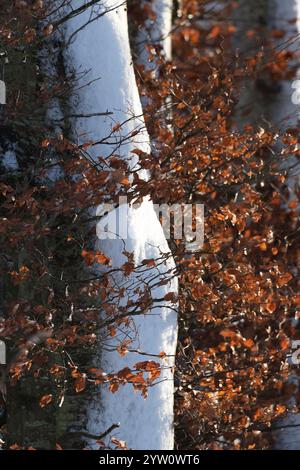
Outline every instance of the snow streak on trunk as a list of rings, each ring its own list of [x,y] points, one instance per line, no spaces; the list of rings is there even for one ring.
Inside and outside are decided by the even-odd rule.
[[[90,140],[98,141],[109,135],[116,123],[124,123],[117,132],[94,150],[94,157],[115,154],[129,161],[132,167],[137,164],[137,157],[129,152],[137,148],[145,152],[149,151],[149,139],[144,123],[141,105],[134,74],[128,34],[126,3],[119,0],[106,0],[87,10],[67,23],[66,30],[67,38],[85,23],[90,22],[74,36],[66,51],[66,59],[70,68],[74,68],[77,73],[88,71],[87,75],[80,78],[73,102],[77,113],[90,114],[108,111],[114,114],[104,117],[92,117],[88,119],[77,119],[73,126],[79,142]],[[120,439],[124,439],[131,448],[140,449],[173,449],[173,368],[177,334],[177,316],[173,309],[165,302],[163,306],[157,306],[146,314],[135,318],[136,338],[130,348],[156,355],[163,351],[172,357],[162,360],[165,369],[160,383],[151,388],[148,399],[143,399],[138,393],[134,393],[131,385],[126,385],[113,395],[106,387],[101,387],[100,395],[92,401],[89,411],[89,432],[99,433],[119,421],[121,426],[117,434]],[[169,254],[168,261],[149,271],[140,272],[139,285],[144,288],[148,285],[153,298],[162,298],[169,292],[177,291],[177,281],[172,277],[171,272],[175,267],[160,224],[150,200],[144,200],[140,207],[127,209],[125,205],[120,207],[117,212],[127,219],[130,234],[124,245],[123,240],[98,240],[97,247],[112,259],[112,267],[120,267],[128,260],[123,254],[124,248],[129,252],[133,252],[136,265],[145,259],[161,257],[161,253]],[[101,366],[107,373],[119,370],[126,366],[131,367],[137,362],[148,358],[131,351],[123,359],[114,349],[114,339],[106,340],[106,348],[102,351],[100,360]],[[168,284],[155,287],[158,275],[166,275],[169,280]],[[129,281],[119,276],[115,280],[119,286],[129,287]],[[96,15],[105,9],[112,10],[95,20]],[[71,6],[75,7],[83,3],[73,1]],[[136,130],[140,132],[132,138],[131,133]],[[80,87],[89,81],[90,86]],[[120,138],[123,142],[119,146]]]
[[[152,0],[151,5],[151,10],[154,14],[154,18],[146,20],[144,25],[140,27],[134,38],[134,49],[137,63],[145,67],[145,70],[150,71],[153,79],[159,79],[159,68],[158,59],[163,58],[166,62],[172,60],[172,40],[171,36],[172,30],[173,4],[173,0]],[[172,100],[171,95],[166,97],[163,107],[157,111],[158,117],[163,117],[162,122],[172,133]],[[156,140],[151,139],[151,150],[155,156],[159,151]],[[146,110],[151,101],[146,97],[142,97],[142,107]],[[161,54],[159,57],[153,49],[158,45],[161,47]],[[150,4],[146,0],[142,0],[141,6]],[[149,45],[153,47],[150,55]],[[149,55],[153,56],[150,62]]]
[[[278,50],[290,50],[297,53],[300,43],[298,35],[299,33],[299,22],[295,25],[295,20],[298,16],[299,0],[285,0],[284,2],[279,0],[271,0],[269,4],[269,14],[271,26],[277,29],[282,29],[287,32],[284,38],[278,40]],[[292,96],[294,93],[293,83],[288,80],[281,81],[281,89],[275,98],[272,103],[272,121],[282,129],[294,126],[297,122],[298,119],[299,109],[292,101]]]
[[[271,104],[272,118],[272,122],[279,127],[281,131],[289,128],[296,127],[299,119],[300,89],[300,57],[299,52],[300,40],[299,36],[300,30],[300,0],[286,0],[283,2],[279,0],[271,0],[269,7],[269,15],[272,21],[271,25],[273,28],[285,30],[287,33],[285,37],[278,41],[278,50],[289,50],[296,54],[295,61],[295,65],[299,65],[297,75],[299,80],[285,80],[281,82],[281,87],[280,91],[273,100]],[[287,182],[292,198],[295,189],[295,185],[299,180],[299,165],[295,166],[297,159],[289,159],[288,168],[295,167],[289,171]]]
[[[160,44],[162,48],[166,60],[170,60],[172,56],[172,45],[171,36],[172,24],[173,0],[152,0],[151,8],[156,17],[155,20],[147,20],[144,27],[139,30],[136,40],[136,47],[139,56],[138,58],[139,62],[151,68],[151,67],[155,66],[155,60],[151,63],[148,62],[149,52],[145,47],[148,44]]]

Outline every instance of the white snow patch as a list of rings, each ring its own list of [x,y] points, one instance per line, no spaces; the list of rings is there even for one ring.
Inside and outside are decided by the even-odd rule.
[[[136,44],[139,54],[139,61],[147,67],[152,68],[155,64],[155,59],[152,64],[148,62],[149,51],[144,47],[148,44],[160,44],[161,46],[166,60],[170,60],[172,56],[172,43],[171,39],[173,4],[173,0],[152,0],[151,8],[156,17],[155,20],[147,20],[144,27],[139,30],[136,40]]]
[[[114,114],[106,117],[93,117],[89,119],[77,119],[74,123],[74,131],[79,142],[105,139],[93,149],[93,157],[116,154],[129,161],[132,167],[138,163],[138,158],[129,152],[137,147],[145,152],[149,151],[149,138],[145,127],[140,99],[136,85],[128,36],[126,1],[123,5],[92,22],[78,33],[68,47],[66,54],[67,63],[79,73],[88,72],[82,75],[77,84],[73,104],[78,113],[96,113],[108,111]],[[146,400],[132,390],[132,385],[127,385],[114,394],[102,387],[101,400],[96,397],[91,405],[89,415],[89,432],[100,433],[116,422],[120,422],[121,426],[117,435],[133,449],[172,449],[174,444],[173,427],[173,398],[174,388],[172,366],[173,368],[177,336],[177,315],[165,302],[163,306],[158,306],[148,314],[135,318],[135,326],[138,334],[131,348],[137,348],[148,353],[158,354],[163,350],[169,357],[162,362],[166,369],[162,376],[163,381],[151,389]],[[161,253],[170,253],[160,224],[156,215],[151,201],[145,199],[138,209],[128,209],[128,220],[131,236],[126,242],[126,250],[133,252],[137,266],[144,259],[161,257]],[[116,351],[103,350],[100,364],[106,372],[116,371],[148,358],[132,352],[122,359]],[[67,38],[104,7],[109,9],[117,7],[122,2],[115,0],[109,0],[105,2],[99,2],[94,9],[90,8],[67,23],[66,28]],[[119,267],[128,259],[123,255],[124,245],[121,240],[98,240],[97,247],[112,259],[112,266]],[[170,276],[169,271],[174,269],[174,262],[170,256],[166,264],[140,275],[143,283],[152,282],[149,276],[160,274]],[[170,279],[167,285],[152,288],[152,298],[163,298],[167,292],[177,292],[177,279]],[[115,135],[108,136],[117,122],[124,123]],[[117,277],[115,282],[126,284],[125,278]],[[78,6],[82,2],[72,1],[72,8]],[[131,137],[131,133],[136,129],[140,131],[135,137]],[[81,87],[85,83],[90,83],[89,87]],[[121,206],[117,211],[125,210]],[[121,137],[122,144],[118,145]]]

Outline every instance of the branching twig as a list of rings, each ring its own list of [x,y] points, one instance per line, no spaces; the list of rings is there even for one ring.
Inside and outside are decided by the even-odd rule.
[[[70,435],[74,437],[83,437],[94,440],[99,440],[103,439],[110,434],[113,430],[118,428],[120,427],[120,423],[116,423],[112,425],[111,425],[106,431],[99,435],[92,434],[85,431],[70,431],[64,434],[63,437]]]

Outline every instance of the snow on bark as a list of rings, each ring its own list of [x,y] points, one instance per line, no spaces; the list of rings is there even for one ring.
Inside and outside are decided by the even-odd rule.
[[[159,45],[161,49],[161,58],[169,62],[172,58],[172,42],[171,38],[173,9],[173,0],[152,0],[151,5],[151,10],[154,14],[154,17],[145,21],[145,24],[141,25],[134,38],[134,47],[137,63],[145,67],[145,70],[150,71],[153,79],[159,79],[159,67],[155,51],[151,50],[152,61],[149,61],[150,52],[148,46],[155,46]],[[172,127],[170,124],[172,114],[171,110],[172,106],[172,101],[171,96],[167,96],[164,104],[160,110],[161,115],[165,116],[165,124],[172,133]],[[152,139],[151,144],[151,149],[154,155],[157,154],[157,142]],[[143,96],[142,101],[143,108],[146,109],[151,100]],[[149,5],[148,1],[142,0],[141,4],[141,8],[145,5]]]
[[[271,18],[271,27],[278,29],[282,29],[287,32],[284,38],[278,40],[278,50],[290,50],[297,53],[300,43],[298,35],[300,30],[299,15],[299,0],[286,0],[283,2],[280,0],[272,0],[269,6],[269,15]],[[295,91],[293,87],[293,81],[285,80],[281,82],[281,90],[273,99],[271,104],[272,108],[272,121],[282,129],[294,126],[297,123],[299,111],[298,106],[293,102],[292,97]],[[298,18],[296,25],[294,19],[295,21]],[[300,90],[300,85],[298,87]]]
[[[90,140],[97,141],[104,139],[103,143],[94,147],[93,156],[118,155],[131,162],[131,166],[137,165],[137,157],[130,153],[133,149],[138,148],[145,152],[149,151],[149,138],[145,127],[140,99],[135,79],[128,35],[126,3],[116,0],[109,0],[98,3],[66,23],[66,39],[84,24],[89,23],[74,36],[68,45],[65,55],[67,63],[81,76],[74,92],[73,104],[77,113],[90,114],[108,111],[111,115],[79,119],[74,124],[74,131],[79,142]],[[136,449],[173,449],[173,368],[177,336],[177,316],[172,307],[164,303],[144,315],[135,318],[136,338],[130,348],[157,355],[163,350],[169,357],[162,361],[165,368],[160,383],[150,389],[148,399],[143,399],[138,393],[134,393],[131,385],[124,386],[114,395],[105,387],[101,387],[100,396],[95,397],[89,408],[89,432],[100,433],[116,422],[120,422],[120,429],[117,436],[126,441],[129,447]],[[128,260],[123,254],[124,249],[134,253],[134,259],[138,266],[143,259],[159,258],[163,252],[169,256],[167,261],[146,274],[140,273],[140,285],[152,284],[152,298],[163,298],[169,291],[177,292],[177,282],[171,273],[175,267],[159,221],[155,213],[152,202],[145,199],[139,208],[129,208],[125,215],[126,206],[122,206],[116,211],[127,218],[130,235],[124,244],[122,240],[98,240],[97,247],[112,259],[112,267],[119,267]],[[112,339],[100,356],[101,367],[108,373],[119,370],[126,366],[130,367],[139,361],[147,359],[134,352],[130,352],[123,358],[115,351]],[[154,287],[157,274],[170,278],[167,285]],[[124,123],[117,132],[107,138],[116,123]],[[115,280],[119,285],[126,283],[126,279],[120,277]],[[111,11],[95,19],[104,8]],[[72,1],[72,8],[78,7],[82,2]],[[134,137],[130,137],[131,133],[136,130],[140,132]],[[82,87],[86,82],[90,85]]]
[[[153,9],[156,16],[156,20],[151,31],[152,40],[157,41],[161,44],[165,55],[166,60],[170,60],[172,55],[172,43],[171,39],[172,23],[173,0],[153,0]]]
[[[172,43],[171,39],[173,4],[173,0],[153,0],[150,7],[155,15],[155,20],[150,19],[146,21],[144,27],[141,27],[137,35],[136,41],[136,47],[138,51],[139,58],[139,62],[147,66],[152,67],[148,60],[149,52],[145,46],[149,44],[160,44],[161,46],[166,60],[170,60],[172,56]],[[155,64],[155,59],[153,63]]]
[[[271,19],[271,27],[278,29],[282,29],[287,32],[283,39],[278,40],[277,50],[289,50],[295,54],[295,65],[298,66],[297,62],[300,60],[299,52],[300,40],[299,36],[300,30],[300,0],[286,0],[283,2],[280,0],[272,0],[269,6],[269,15]],[[271,116],[271,122],[275,125],[282,131],[288,128],[296,127],[300,116],[299,112],[300,96],[300,63],[295,77],[291,80],[282,80],[280,84],[280,89],[278,93],[272,97],[270,104]],[[285,168],[290,168],[286,182],[287,186],[289,187],[291,200],[295,191],[295,186],[299,181],[299,166],[296,158],[291,158],[287,163]]]

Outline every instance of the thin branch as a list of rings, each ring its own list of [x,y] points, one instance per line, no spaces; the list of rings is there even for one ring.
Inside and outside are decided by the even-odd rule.
[[[100,440],[104,438],[109,435],[112,431],[120,427],[120,423],[116,423],[112,425],[106,430],[106,431],[99,435],[92,434],[85,431],[70,431],[64,434],[63,437],[70,435],[74,437],[83,437],[94,440]]]
[[[68,21],[87,10],[89,8],[97,4],[99,0],[92,0],[87,3],[82,5],[76,9],[73,10],[55,22],[53,24],[53,28],[56,29],[63,24]],[[108,13],[117,9],[126,3],[125,1],[124,1],[119,4],[109,9],[107,8],[101,13],[97,15],[97,19],[103,16]]]

